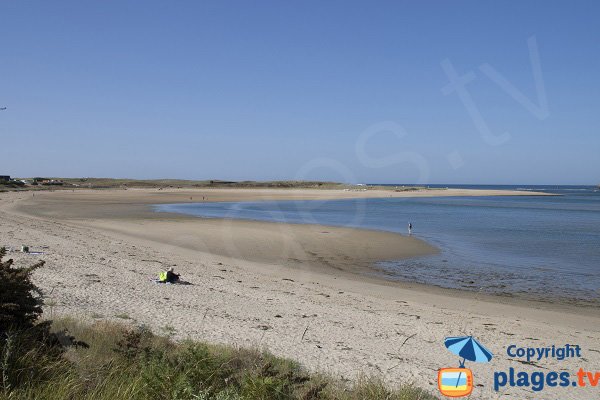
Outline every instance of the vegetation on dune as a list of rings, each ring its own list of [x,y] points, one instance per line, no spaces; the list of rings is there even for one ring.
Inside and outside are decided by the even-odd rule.
[[[20,189],[24,187],[26,185],[22,182],[18,181],[11,180],[13,181],[0,181],[0,191],[6,191],[3,189]]]
[[[205,399],[228,400],[257,399],[296,399],[300,400],[321,399],[341,400],[378,399],[426,400],[435,398],[416,387],[406,386],[392,390],[376,379],[364,379],[350,387],[328,377],[308,373],[296,362],[276,357],[261,351],[206,344],[193,341],[174,342],[170,338],[155,335],[144,327],[132,328],[128,326],[104,321],[88,324],[68,318],[50,322],[35,323],[41,312],[41,299],[30,279],[32,271],[44,263],[22,269],[13,268],[12,261],[2,262],[3,250],[0,256],[1,289],[0,306],[3,329],[0,336],[0,399]],[[12,289],[6,286],[22,281]]]
[[[73,185],[78,185],[82,187],[103,188],[125,187],[148,188],[164,187],[181,188],[224,188],[228,187],[241,188],[308,188],[331,187],[329,188],[344,186],[343,184],[332,182],[308,181],[235,181],[213,180],[191,180],[169,179],[144,180],[128,179],[94,178],[82,178],[78,179],[70,178],[60,180],[66,184]]]
[[[352,388],[347,388],[325,377],[308,374],[296,362],[275,357],[260,351],[213,345],[189,341],[176,343],[167,338],[155,335],[145,328],[132,329],[125,326],[107,322],[98,322],[90,326],[71,319],[54,321],[55,328],[67,329],[70,334],[87,343],[89,348],[78,347],[69,349],[59,364],[55,363],[52,367],[56,374],[39,381],[13,389],[12,398],[54,399],[58,398],[89,399],[211,399],[227,400],[256,399],[333,399],[348,400],[371,399],[434,399],[415,387],[405,387],[395,391],[389,390],[382,383],[375,380],[364,380]]]
[[[213,180],[191,180],[169,179],[144,180],[107,178],[45,178],[38,177],[26,180],[31,183],[25,186],[21,184],[18,188],[30,190],[34,190],[88,189],[160,188],[176,188],[183,189],[206,188],[268,188],[291,189],[337,189],[360,190],[385,190],[406,191],[424,189],[424,187],[412,186],[357,185],[324,181],[305,181],[295,180],[273,181],[235,181]],[[18,186],[9,186],[14,189]]]

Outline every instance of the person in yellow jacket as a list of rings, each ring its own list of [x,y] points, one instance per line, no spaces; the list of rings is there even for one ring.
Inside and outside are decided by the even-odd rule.
[[[174,269],[173,267],[169,267],[167,271],[164,271],[159,274],[159,282],[164,283],[176,283],[179,279],[180,275],[175,273],[174,274]]]

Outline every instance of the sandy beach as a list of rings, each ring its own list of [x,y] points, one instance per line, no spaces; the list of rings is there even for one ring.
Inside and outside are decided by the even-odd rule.
[[[539,399],[531,389],[512,387],[498,393],[492,389],[492,373],[512,367],[521,371],[566,370],[575,373],[581,367],[595,372],[600,364],[600,312],[596,309],[566,304],[540,303],[405,283],[390,282],[365,275],[375,262],[432,254],[438,250],[422,240],[392,233],[315,225],[302,225],[196,218],[152,211],[151,204],[210,201],[326,199],[382,197],[536,195],[531,192],[453,189],[400,192],[377,190],[362,191],[283,189],[131,189],[127,190],[91,190],[0,193],[0,245],[16,247],[27,244],[44,255],[27,255],[11,251],[8,256],[25,264],[44,259],[47,265],[36,272],[36,282],[47,296],[46,316],[75,315],[91,320],[112,319],[149,326],[158,333],[222,343],[263,348],[279,355],[295,359],[311,370],[330,374],[351,381],[362,375],[376,375],[392,385],[407,381],[437,393],[437,369],[457,366],[458,359],[444,348],[443,339],[448,336],[475,335],[496,355],[490,364],[472,365],[479,398]],[[506,346],[562,346],[567,343],[581,345],[582,359],[559,361],[549,358],[530,365],[506,355]],[[597,398],[598,388],[586,387],[575,391],[545,390],[544,398],[578,399]],[[192,285],[156,285],[149,279],[171,265]]]

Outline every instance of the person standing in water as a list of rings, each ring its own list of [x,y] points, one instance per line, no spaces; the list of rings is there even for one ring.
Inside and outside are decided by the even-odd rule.
[[[411,222],[409,222],[408,225],[408,232],[410,236],[412,233],[412,229],[413,227]]]

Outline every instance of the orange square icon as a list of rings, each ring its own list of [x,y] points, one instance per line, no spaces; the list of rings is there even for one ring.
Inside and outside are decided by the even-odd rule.
[[[438,371],[438,386],[439,390],[444,396],[453,397],[459,397],[468,396],[473,391],[473,379],[472,370],[465,368],[443,368]]]

